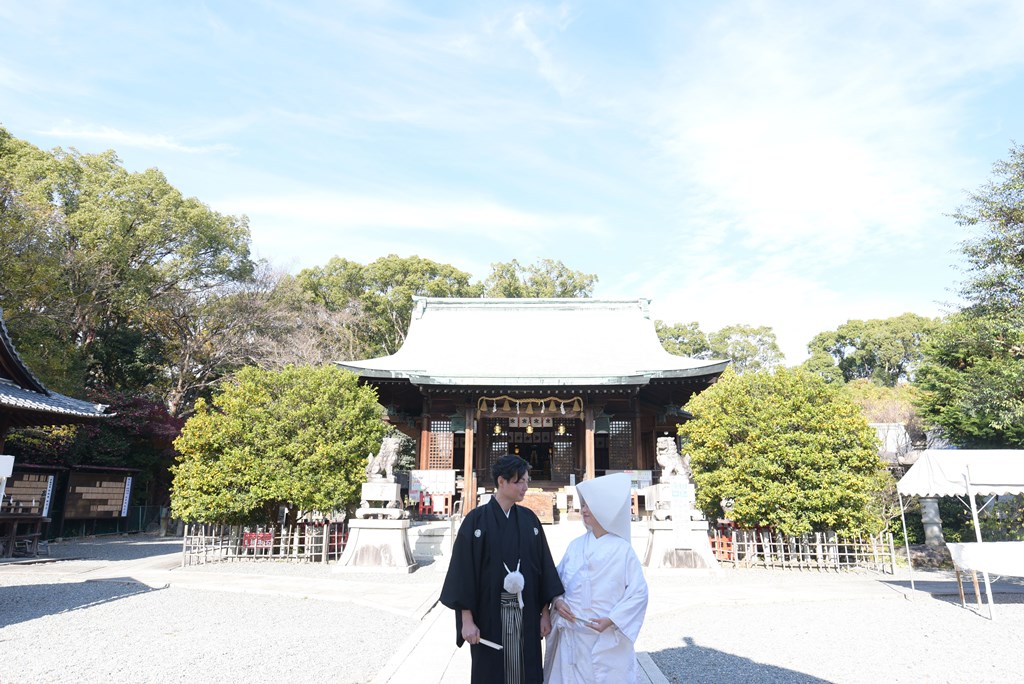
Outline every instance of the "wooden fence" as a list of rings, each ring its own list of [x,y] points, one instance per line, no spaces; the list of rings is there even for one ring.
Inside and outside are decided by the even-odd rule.
[[[853,539],[840,539],[833,533],[814,533],[791,538],[766,530],[735,530],[725,533],[715,530],[710,540],[715,557],[721,563],[730,563],[735,567],[751,567],[760,566],[765,568],[835,570],[859,568],[894,574],[896,557],[893,538],[890,533]]]
[[[301,523],[296,525],[252,526],[237,526],[202,524],[186,524],[184,533],[182,566],[199,565],[211,562],[241,560],[294,560],[312,562],[327,562],[339,559],[343,551],[347,532],[344,523]]]

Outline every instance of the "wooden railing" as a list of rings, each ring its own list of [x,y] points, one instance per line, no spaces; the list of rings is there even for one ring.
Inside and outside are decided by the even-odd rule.
[[[197,565],[220,561],[249,560],[300,560],[312,562],[326,562],[337,560],[342,554],[347,533],[344,523],[300,523],[295,525],[253,526],[236,526],[205,524],[186,524],[183,542],[182,566]]]
[[[896,556],[893,539],[890,533],[851,539],[841,539],[834,533],[828,532],[803,535],[798,537],[788,536],[767,530],[733,530],[724,533],[716,530],[711,533],[710,543],[716,559],[721,563],[730,563],[735,567],[759,567],[785,569],[804,569],[833,570],[863,568],[885,573],[894,573]]]

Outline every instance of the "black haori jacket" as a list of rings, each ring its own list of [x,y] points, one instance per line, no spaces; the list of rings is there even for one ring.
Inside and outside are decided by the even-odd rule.
[[[459,647],[463,646],[461,610],[471,610],[482,638],[501,644],[500,598],[506,573],[505,566],[514,571],[517,563],[525,581],[523,593],[523,650],[525,683],[543,682],[540,627],[541,608],[564,592],[539,519],[530,509],[513,504],[508,519],[493,496],[488,503],[471,511],[464,520],[454,543],[452,556],[440,597],[441,603],[455,611],[456,641]],[[484,645],[474,645],[472,649],[472,683],[477,684],[496,684],[504,681],[504,653]]]

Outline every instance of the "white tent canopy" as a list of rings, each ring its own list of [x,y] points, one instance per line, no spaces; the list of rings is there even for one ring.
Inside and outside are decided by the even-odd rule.
[[[992,593],[988,572],[1024,576],[1024,542],[996,542],[982,543],[978,512],[974,497],[1024,494],[1024,450],[925,450],[897,484],[903,513],[902,496],[937,497],[952,496],[965,497],[971,509],[977,542],[948,545],[959,575],[960,568],[983,571],[990,619],[992,615]],[[911,572],[911,588],[914,589],[913,571],[908,541],[907,554]],[[906,520],[903,514],[904,536],[906,540]]]
[[[898,493],[904,496],[937,497],[967,495],[967,476],[969,471],[972,494],[982,495],[1008,495],[1024,493],[1024,450],[980,450],[930,449],[922,452],[914,464],[897,484]]]

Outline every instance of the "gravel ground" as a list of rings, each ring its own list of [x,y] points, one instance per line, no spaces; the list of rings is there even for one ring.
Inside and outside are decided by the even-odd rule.
[[[414,619],[343,602],[174,588],[155,589],[131,580],[80,581],[75,576],[117,561],[136,561],[166,554],[169,561],[180,551],[180,543],[143,537],[50,544],[51,557],[81,559],[18,567],[0,567],[0,683],[69,682],[95,683],[128,682],[368,682],[384,664],[392,651],[419,623]],[[291,563],[217,564],[222,572],[328,576],[324,566]],[[408,575],[380,577],[381,581],[437,581],[437,576],[426,570]],[[333,575],[339,583],[352,579],[364,583],[371,574]]]
[[[758,682],[794,684],[798,682],[1020,682],[1024,649],[1024,594],[1003,594],[995,596],[995,620],[961,606],[958,597],[919,596],[912,601],[893,590],[892,595],[815,598],[816,590],[810,588],[804,598],[783,601],[746,599],[739,603],[713,599],[672,612],[650,611],[637,646],[649,653],[670,682]],[[724,583],[742,581],[750,585],[815,582],[814,576],[791,572],[750,572],[726,570]],[[851,579],[833,575],[821,578],[826,585]],[[727,587],[702,587],[697,590],[721,591],[727,595]],[[653,582],[680,582],[672,578],[652,577]]]
[[[170,587],[157,590],[130,580],[85,581],[82,576],[115,563],[172,563],[181,548],[177,541],[138,536],[51,544],[51,557],[69,560],[29,566],[0,566],[0,684],[47,682],[369,682],[396,649],[416,628],[417,620],[350,603]],[[995,621],[959,605],[958,599],[920,594],[911,602],[898,590],[879,586],[879,575],[725,569],[718,577],[659,570],[648,573],[653,600],[638,643],[671,682],[1018,682],[1024,650],[1024,593],[996,594]],[[442,574],[430,565],[408,575],[336,574],[321,564],[263,562],[217,564],[201,568],[201,572],[298,576],[362,582],[440,583]],[[948,574],[918,575],[918,580],[948,578]]]

